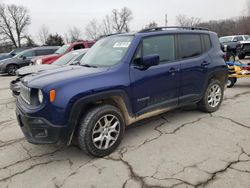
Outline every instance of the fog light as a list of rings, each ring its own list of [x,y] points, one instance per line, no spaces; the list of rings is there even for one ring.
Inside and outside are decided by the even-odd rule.
[[[36,128],[38,129],[33,129],[33,133],[36,138],[43,138],[48,136],[48,133],[46,129],[42,128]]]

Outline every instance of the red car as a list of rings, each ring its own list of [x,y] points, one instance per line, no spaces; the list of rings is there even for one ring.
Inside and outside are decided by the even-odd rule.
[[[41,64],[50,64],[52,63],[59,58],[65,54],[73,50],[76,50],[85,48],[89,48],[96,42],[94,41],[81,41],[79,42],[75,42],[67,44],[64,45],[57,50],[54,54],[43,56],[38,57],[31,60],[32,62],[32,64],[40,65]]]

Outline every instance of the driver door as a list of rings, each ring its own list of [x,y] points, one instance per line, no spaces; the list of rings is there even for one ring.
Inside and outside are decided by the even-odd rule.
[[[19,64],[21,67],[24,66],[28,66],[30,63],[32,58],[36,55],[34,50],[30,50],[22,54],[22,56],[20,56],[21,62],[20,60]]]
[[[180,63],[176,59],[175,35],[163,35],[159,36],[156,36],[144,38],[141,42],[136,54],[131,65],[130,73],[131,79],[131,87],[133,95],[133,109],[135,109],[135,113],[138,115],[163,107],[173,107],[178,105],[179,90],[180,80]],[[138,69],[136,65],[136,59],[141,58],[148,55],[156,54],[160,56],[160,65],[150,67],[146,70]]]

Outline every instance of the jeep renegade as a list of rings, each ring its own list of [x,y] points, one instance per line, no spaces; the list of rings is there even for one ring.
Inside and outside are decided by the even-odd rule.
[[[77,136],[79,148],[94,156],[101,157],[109,154],[117,148],[122,138],[125,127],[139,120],[190,104],[197,104],[198,108],[209,113],[216,111],[219,107],[223,99],[224,89],[227,82],[227,67],[224,60],[217,34],[202,28],[178,27],[159,27],[143,30],[136,33],[119,34],[106,37],[97,42],[82,59],[80,66],[70,66],[42,72],[25,77],[21,84],[21,93],[18,98],[16,112],[18,121],[23,132],[28,141],[35,144],[51,144],[62,142],[70,144],[73,136]]]

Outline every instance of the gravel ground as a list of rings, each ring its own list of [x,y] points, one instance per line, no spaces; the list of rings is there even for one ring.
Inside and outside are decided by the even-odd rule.
[[[223,103],[219,111],[208,115],[193,108],[186,108],[173,111],[139,122],[127,129],[121,146],[110,156],[103,158],[93,158],[80,151],[76,145],[71,147],[48,145],[38,146],[30,144],[25,140],[16,120],[15,113],[15,101],[8,87],[10,81],[15,77],[0,76],[0,187],[85,187],[115,188],[124,187],[132,188],[143,187],[226,187],[250,187],[250,79],[242,79],[232,88],[226,90]]]

